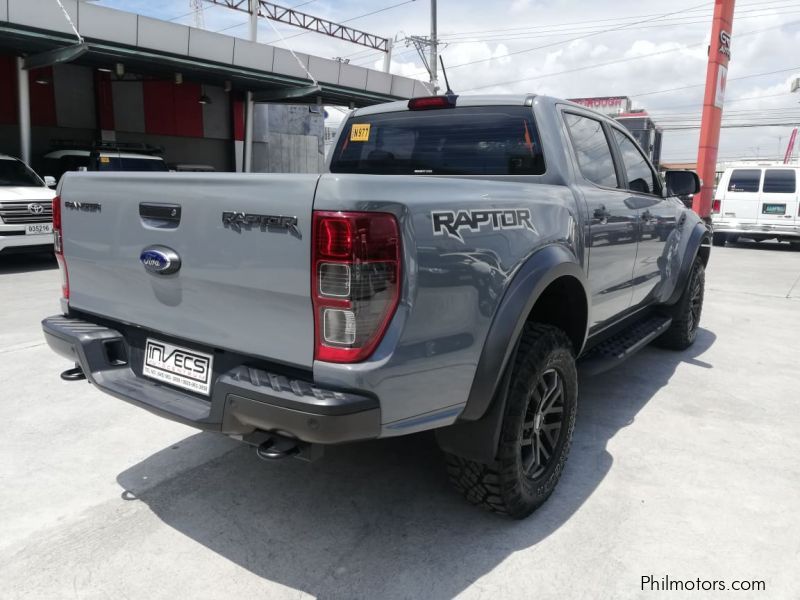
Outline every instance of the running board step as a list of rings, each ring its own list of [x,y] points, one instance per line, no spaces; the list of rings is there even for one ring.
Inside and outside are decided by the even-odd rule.
[[[616,366],[643,348],[667,330],[672,322],[672,318],[659,315],[654,315],[636,322],[627,328],[597,345],[581,358],[578,364],[582,373],[592,375],[606,371]]]

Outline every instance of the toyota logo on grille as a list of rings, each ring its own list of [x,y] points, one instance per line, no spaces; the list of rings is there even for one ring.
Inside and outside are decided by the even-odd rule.
[[[43,214],[44,210],[44,206],[38,203],[30,203],[27,207],[29,213],[33,215],[39,215]]]

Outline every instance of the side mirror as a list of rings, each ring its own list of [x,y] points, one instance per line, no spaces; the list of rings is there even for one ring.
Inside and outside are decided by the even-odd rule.
[[[47,175],[43,177],[44,182],[47,187],[52,188],[56,187],[57,183],[57,181],[53,176]]]
[[[701,187],[701,182],[699,176],[693,171],[670,170],[665,172],[665,177],[667,192],[668,196],[686,196],[698,193]]]

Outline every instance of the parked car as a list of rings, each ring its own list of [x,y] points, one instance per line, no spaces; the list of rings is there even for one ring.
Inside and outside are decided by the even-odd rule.
[[[62,149],[51,151],[43,156],[43,172],[52,173],[57,180],[66,172],[75,171],[119,171],[142,172],[162,172],[170,170],[162,157],[150,154],[114,150],[113,147],[106,146],[101,149]]]
[[[29,166],[17,158],[0,154],[0,253],[14,251],[35,251],[52,249],[53,242],[52,233],[52,199],[56,194],[48,185],[55,185],[55,180],[51,177],[40,178]]]
[[[714,245],[723,246],[727,241],[735,242],[741,237],[759,241],[770,239],[800,244],[800,191],[797,184],[800,167],[788,165],[760,166],[748,166],[727,168],[721,177],[712,206],[713,238]]]
[[[261,458],[316,457],[325,445],[436,430],[454,486],[472,503],[518,518],[530,514],[550,496],[563,470],[575,425],[578,390],[577,365],[596,373],[615,366],[651,341],[682,351],[697,338],[711,235],[706,225],[674,196],[697,192],[700,179],[692,172],[666,172],[666,188],[630,134],[614,120],[579,105],[545,96],[459,97],[447,95],[356,109],[343,124],[330,154],[326,174],[66,174],[60,185],[56,216],[57,249],[64,275],[62,314],[44,320],[43,329],[50,348],[78,365],[61,374],[66,379],[86,378],[103,391],[162,416],[252,443]],[[662,235],[637,236],[644,214],[670,228]],[[589,247],[595,228],[606,228],[622,223],[621,234]]]

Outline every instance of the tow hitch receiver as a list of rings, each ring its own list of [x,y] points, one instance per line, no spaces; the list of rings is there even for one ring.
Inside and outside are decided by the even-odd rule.
[[[291,437],[272,432],[256,431],[243,437],[243,441],[255,447],[257,456],[263,460],[276,460],[291,457],[310,462],[322,457],[323,453],[323,446],[319,444],[313,444],[301,441]]]

